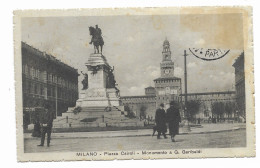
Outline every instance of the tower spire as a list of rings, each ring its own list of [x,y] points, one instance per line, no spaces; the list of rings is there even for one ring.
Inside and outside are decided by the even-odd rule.
[[[163,49],[162,53],[163,57],[163,61],[170,61],[171,59],[170,42],[169,44],[169,41],[167,40],[167,36],[165,40],[163,43]]]
[[[172,62],[171,55],[170,44],[166,37],[163,43],[162,60],[161,65],[160,63],[161,67],[161,76],[164,77],[173,77],[174,75],[174,63]]]

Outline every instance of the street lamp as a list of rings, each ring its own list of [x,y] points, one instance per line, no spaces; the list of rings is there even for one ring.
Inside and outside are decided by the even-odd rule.
[[[185,49],[184,52],[184,74],[185,90],[185,96],[184,111],[184,119],[183,123],[184,121],[183,130],[184,132],[188,132],[192,131],[190,129],[188,116],[187,107],[187,65],[186,60],[187,54]]]

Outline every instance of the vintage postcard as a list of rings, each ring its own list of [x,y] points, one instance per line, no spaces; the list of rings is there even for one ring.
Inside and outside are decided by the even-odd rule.
[[[16,107],[17,131],[17,161],[107,160],[122,159],[200,158],[215,157],[255,157],[254,74],[252,20],[252,7],[170,7],[164,8],[81,9],[61,10],[26,10],[14,11],[14,32]]]

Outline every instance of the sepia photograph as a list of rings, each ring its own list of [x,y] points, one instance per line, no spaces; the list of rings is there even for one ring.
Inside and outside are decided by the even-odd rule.
[[[17,138],[17,153],[18,161],[100,160],[131,159],[190,158],[221,157],[250,157],[255,156],[254,103],[253,47],[252,42],[252,9],[248,7],[180,7],[178,8],[138,8],[63,10],[27,10],[14,12],[14,28],[15,62],[16,66],[15,71]]]

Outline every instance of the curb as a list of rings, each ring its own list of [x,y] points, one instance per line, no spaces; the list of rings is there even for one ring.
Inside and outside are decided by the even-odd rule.
[[[63,138],[70,139],[84,139],[89,138],[87,139],[94,138],[112,138],[129,137],[136,137],[147,136],[151,136],[152,138],[152,134],[141,134],[139,135],[114,135],[108,136],[110,135],[106,136],[98,136],[86,137],[88,136],[82,137],[74,137],[58,136],[53,136],[52,139],[65,139]],[[196,132],[180,133],[178,134],[180,135],[197,134],[203,134],[212,133],[227,132],[239,130],[242,130],[246,128],[235,127],[235,128],[223,130],[206,131]],[[23,139],[39,139],[39,137],[26,137]],[[165,134],[168,135],[170,134]]]

